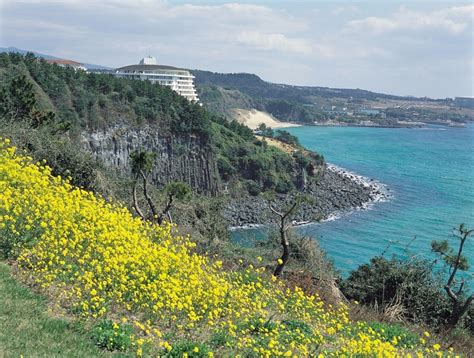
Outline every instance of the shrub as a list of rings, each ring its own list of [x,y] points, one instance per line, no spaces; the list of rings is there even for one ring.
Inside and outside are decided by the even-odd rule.
[[[276,133],[275,138],[281,141],[291,145],[298,146],[300,145],[297,137],[291,134],[287,131],[283,130],[277,130]]]
[[[236,169],[235,168],[230,162],[228,158],[221,156],[219,156],[217,163],[218,169],[220,174],[222,178],[223,179],[227,181],[228,180],[236,173]]]
[[[341,283],[341,289],[346,297],[368,305],[377,305],[382,308],[399,301],[406,310],[406,315],[411,321],[429,324],[435,326],[445,323],[449,316],[450,304],[444,292],[441,280],[432,274],[430,263],[422,259],[400,260],[394,258],[389,260],[381,256],[371,259],[370,263],[362,265],[350,274],[348,278]]]
[[[209,347],[204,344],[187,341],[183,341],[177,343],[173,345],[171,350],[167,350],[163,351],[160,357],[171,358],[178,358],[187,357],[192,358],[209,357],[210,350]]]
[[[278,181],[275,187],[275,191],[278,193],[280,193],[284,194],[289,192],[294,189],[294,185],[291,181],[285,180],[282,180]]]
[[[396,324],[390,324],[379,322],[370,322],[365,326],[381,334],[381,338],[385,341],[390,342],[395,342],[396,340],[398,346],[410,348],[414,347],[420,343],[420,337],[401,326]]]
[[[91,337],[97,345],[101,348],[106,349],[110,351],[117,350],[124,351],[131,347],[132,342],[131,337],[133,333],[133,328],[129,325],[123,324],[119,324],[107,319],[108,320],[103,320],[93,327]]]
[[[258,196],[261,192],[262,190],[262,186],[257,182],[253,180],[247,180],[246,183],[246,188],[250,195],[254,196]]]

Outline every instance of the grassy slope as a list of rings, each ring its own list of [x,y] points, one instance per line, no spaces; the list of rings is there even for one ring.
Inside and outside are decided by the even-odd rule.
[[[112,354],[99,350],[77,323],[70,323],[64,320],[48,317],[46,303],[44,298],[34,293],[16,281],[11,275],[11,267],[0,261],[0,357],[44,357],[106,357]]]

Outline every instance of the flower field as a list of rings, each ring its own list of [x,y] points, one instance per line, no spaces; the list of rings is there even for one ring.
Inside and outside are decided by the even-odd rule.
[[[222,263],[194,253],[194,245],[189,238],[179,236],[171,225],[156,226],[134,217],[125,207],[107,202],[91,193],[70,185],[67,179],[52,176],[51,171],[44,163],[33,163],[31,158],[17,153],[7,140],[2,140],[0,146],[0,255],[16,260],[20,271],[19,276],[46,292],[56,292],[54,299],[73,314],[87,322],[103,348],[132,351],[138,356],[198,357],[227,356],[284,356],[288,357],[323,356],[378,356],[383,357],[450,356],[450,352],[442,352],[440,345],[405,330],[390,335],[382,328],[365,323],[350,322],[346,306],[328,307],[316,296],[308,296],[299,289],[288,289],[283,283],[265,272],[263,267],[244,267],[235,273],[222,269]]]

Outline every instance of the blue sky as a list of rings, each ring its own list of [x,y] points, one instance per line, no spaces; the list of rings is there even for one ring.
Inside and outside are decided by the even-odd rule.
[[[79,61],[116,67],[134,63],[147,54],[155,55],[159,63],[222,72],[245,72],[256,73],[266,80],[279,83],[365,89],[392,94],[436,97],[473,96],[473,34],[474,4],[468,2],[400,1],[333,2],[311,1],[225,1],[93,0],[0,0],[0,47],[10,46],[37,51]]]

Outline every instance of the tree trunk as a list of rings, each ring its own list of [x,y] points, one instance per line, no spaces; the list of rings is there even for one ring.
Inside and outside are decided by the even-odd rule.
[[[474,299],[474,294],[473,294],[465,301],[463,305],[458,301],[454,301],[452,313],[448,324],[450,328],[454,328],[462,317],[468,310]]]
[[[289,243],[287,239],[286,231],[284,228],[280,230],[281,243],[283,250],[283,252],[281,258],[281,263],[280,261],[275,269],[274,274],[277,277],[281,275],[282,271],[288,260],[290,253]]]
[[[148,193],[147,187],[148,181],[148,175],[144,175],[146,174],[142,171],[140,171],[143,181],[143,187],[144,195],[150,207],[152,213],[153,219],[153,220],[157,219],[157,211],[155,206],[149,194]]]
[[[133,204],[134,208],[139,216],[143,219],[141,220],[145,220],[145,218],[139,206],[137,196],[137,189],[138,183],[136,180],[133,187]]]

